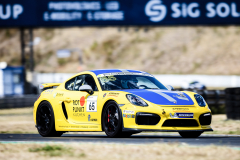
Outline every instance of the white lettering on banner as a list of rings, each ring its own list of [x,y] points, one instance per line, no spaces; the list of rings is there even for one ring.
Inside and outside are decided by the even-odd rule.
[[[232,3],[231,6],[232,12],[231,13],[233,17],[240,17],[240,13],[237,12],[237,5],[234,3]]]
[[[68,21],[77,20],[81,20],[82,18],[82,13],[80,12],[53,12],[49,14],[46,11],[44,14],[44,20],[47,21],[51,20],[54,21]]]
[[[106,10],[119,10],[119,5],[120,7],[119,2],[115,1],[110,1],[112,2],[106,2],[105,6]]]
[[[98,11],[102,9],[101,2],[102,1],[95,1],[89,2],[85,1],[81,2],[62,1],[58,2],[54,1],[56,2],[49,2],[48,5],[48,11],[44,12],[43,17],[44,21],[80,21],[84,19],[82,18],[85,18],[89,21],[123,21],[124,19],[124,11],[119,11],[120,5],[121,4],[117,1],[110,1],[105,3],[105,9],[108,11]],[[71,11],[73,12],[68,12]]]
[[[101,9],[101,5],[100,2],[49,2],[48,7],[51,10],[99,10]]]
[[[215,9],[213,8],[215,5],[215,4],[211,2],[207,4],[206,7],[206,9],[210,12],[207,13],[207,17],[211,18],[214,17],[215,17],[216,13]]]
[[[163,5],[161,0],[151,0],[146,4],[145,9],[145,14],[150,17],[150,21],[155,22],[159,22],[161,21],[166,17],[167,13],[167,9],[165,5]]]
[[[16,19],[17,19],[19,15],[23,12],[23,7],[21,5],[17,4],[16,3],[13,7],[13,18]]]
[[[0,19],[5,20],[9,19],[10,17],[11,19],[11,5],[8,4],[8,6],[7,4],[5,8],[3,5],[0,5]],[[12,16],[13,14],[13,19],[18,19],[19,15],[23,13],[23,9],[22,5],[18,4],[14,4],[12,8],[12,14],[13,12]]]
[[[0,5],[0,18],[4,20],[7,19],[9,19],[11,15],[11,6],[10,5],[6,5],[6,8],[5,13],[4,15],[4,10],[2,5]]]
[[[175,18],[179,18],[181,16],[181,12],[179,8],[180,6],[180,4],[178,3],[173,3],[171,7],[173,12],[175,13],[172,13],[172,17]]]
[[[95,18],[93,19],[97,21],[102,20],[124,20],[124,15],[122,11],[113,12],[99,11],[100,12],[95,12],[93,17]]]
[[[209,3],[207,3],[206,8],[208,12],[207,12],[206,16],[209,18],[215,18],[213,17],[218,16],[222,18],[225,18],[229,16],[236,17],[240,17],[240,13],[237,12],[237,6],[235,2],[231,3],[231,5],[230,5],[226,3],[222,2],[216,5],[215,3],[211,2]]]
[[[199,4],[195,2],[194,3],[190,3],[188,6],[186,3],[179,4],[181,3],[173,3],[171,6],[172,12],[173,10],[172,17],[174,18],[178,18],[182,16],[184,18],[188,17],[188,16],[192,18],[196,18],[200,17],[200,13],[201,13],[199,9],[198,10]]]
[[[188,9],[188,13],[190,17],[195,18],[199,17],[200,15],[200,10],[196,9],[197,10],[193,11],[194,8],[198,8],[199,6],[199,4],[197,3],[191,3],[190,5],[189,3]]]
[[[228,16],[230,12],[230,8],[229,8],[228,4],[224,3],[220,3],[217,7],[216,10],[219,16],[223,18],[227,17]]]

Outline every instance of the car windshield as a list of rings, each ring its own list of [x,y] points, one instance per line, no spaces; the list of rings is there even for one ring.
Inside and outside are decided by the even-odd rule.
[[[153,75],[142,73],[136,73],[128,72],[130,73],[125,72],[121,72],[119,73],[111,73],[101,74],[97,76],[99,81],[102,88],[102,90],[115,90],[134,89],[166,89],[167,91],[167,88],[152,76]]]

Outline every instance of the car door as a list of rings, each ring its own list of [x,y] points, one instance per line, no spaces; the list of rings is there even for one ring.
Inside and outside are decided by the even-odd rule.
[[[97,111],[97,107],[98,89],[95,82],[93,78],[90,74],[83,74],[85,75],[80,75],[74,78],[74,84],[72,84],[73,80],[70,80],[70,81],[66,83],[66,89],[68,90],[65,95],[65,103],[66,109],[68,113],[69,119],[70,122],[84,124],[96,124],[99,122],[96,115]],[[84,91],[79,91],[79,88],[83,85],[89,85],[93,88],[94,93],[91,95]]]

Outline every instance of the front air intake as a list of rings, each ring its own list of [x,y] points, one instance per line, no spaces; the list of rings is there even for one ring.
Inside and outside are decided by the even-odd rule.
[[[208,113],[207,113],[200,115],[199,120],[200,124],[203,125],[210,125],[211,124],[212,116],[210,112]]]
[[[166,120],[163,124],[162,126],[165,127],[195,127],[199,126],[196,120],[190,119],[192,120],[188,119],[168,119],[170,120]]]
[[[141,125],[155,125],[159,123],[160,119],[161,119],[159,115],[150,113],[138,112],[136,115],[136,124]]]

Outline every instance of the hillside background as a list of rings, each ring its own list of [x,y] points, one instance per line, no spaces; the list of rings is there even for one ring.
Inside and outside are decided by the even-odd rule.
[[[240,27],[175,27],[137,28],[69,28],[47,29],[34,29],[34,37],[40,37],[41,41],[38,45],[34,47],[35,57],[35,71],[40,72],[66,72],[73,73],[78,72],[79,66],[78,52],[74,52],[70,58],[62,59],[58,59],[55,52],[60,49],[81,49],[83,53],[83,61],[82,70],[109,68],[134,69],[141,70],[154,74],[199,74],[222,75],[240,75]],[[0,29],[0,61],[6,61],[10,65],[20,65],[20,34],[18,29]]]

